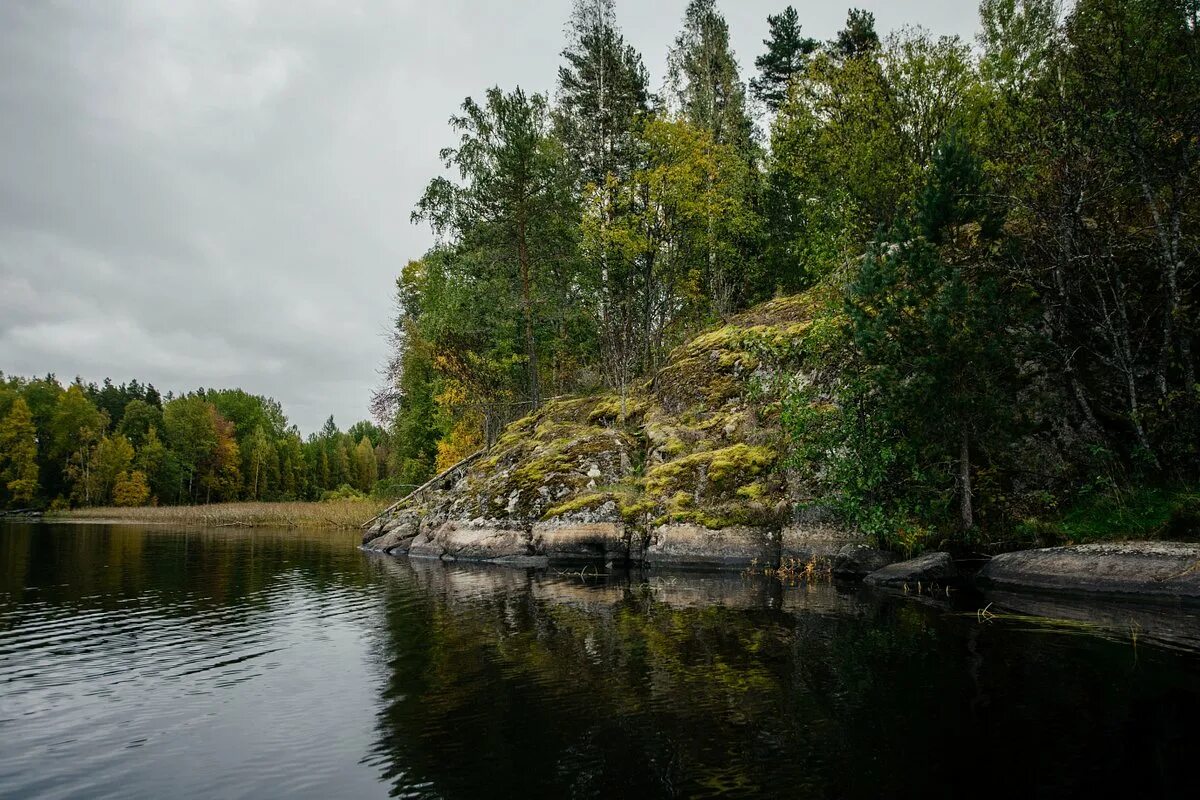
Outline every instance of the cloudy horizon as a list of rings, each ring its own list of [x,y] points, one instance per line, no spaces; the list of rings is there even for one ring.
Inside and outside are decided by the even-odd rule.
[[[409,213],[429,179],[439,172],[438,150],[454,140],[446,121],[466,97],[496,85],[552,93],[570,1],[491,3],[229,1],[160,3],[149,0],[77,4],[11,0],[0,9],[0,370],[9,375],[57,374],[62,381],[141,380],[165,392],[234,387],[274,397],[306,435],[332,413],[342,427],[369,416],[368,401],[387,353],[395,275],[434,242],[428,227],[409,224]],[[686,0],[650,4],[616,3],[625,38],[641,51],[657,88],[662,80],[667,48],[679,29]],[[857,3],[875,13],[881,34],[908,23],[971,40],[977,27],[975,3],[956,0]],[[722,3],[745,81],[767,33],[766,16],[786,6],[786,1]],[[795,2],[807,35],[830,39],[846,18],[844,5]]]

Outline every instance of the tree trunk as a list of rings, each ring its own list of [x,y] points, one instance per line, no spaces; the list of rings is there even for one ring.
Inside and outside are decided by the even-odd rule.
[[[1166,397],[1168,393],[1168,371],[1173,350],[1178,350],[1187,390],[1195,383],[1195,374],[1190,349],[1190,342],[1186,332],[1176,330],[1176,322],[1182,307],[1182,294],[1178,278],[1184,267],[1180,244],[1180,216],[1177,200],[1170,212],[1170,225],[1164,220],[1151,186],[1143,171],[1141,177],[1142,191],[1153,221],[1154,229],[1159,242],[1164,289],[1166,293],[1158,361],[1155,373],[1155,379],[1161,396]]]
[[[971,486],[969,436],[966,426],[961,429],[960,440],[959,479],[960,489],[960,521],[961,527],[964,532],[971,530],[974,526],[972,497],[973,491]]]
[[[1096,418],[1074,364],[1075,353],[1070,350],[1070,338],[1069,334],[1072,302],[1063,274],[1070,264],[1075,250],[1073,233],[1074,221],[1079,217],[1082,200],[1082,192],[1073,190],[1064,194],[1058,224],[1058,245],[1051,269],[1053,283],[1058,299],[1058,304],[1049,308],[1047,315],[1054,339],[1061,356],[1064,375],[1082,417],[1085,433],[1102,439],[1101,426]]]
[[[534,337],[531,292],[530,261],[528,249],[526,222],[522,217],[518,223],[518,255],[522,288],[522,301],[524,316],[524,328],[526,352],[528,360],[530,387],[530,399],[533,412],[540,407],[540,381],[537,350]]]

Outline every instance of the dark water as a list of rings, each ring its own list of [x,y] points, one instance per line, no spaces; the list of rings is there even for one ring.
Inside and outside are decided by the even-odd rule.
[[[1200,660],[1194,652],[1017,619],[984,621],[912,600],[879,598],[835,586],[787,587],[735,577],[684,576],[644,581],[410,562],[360,553],[352,535],[251,532],[182,532],[121,526],[0,525],[0,796],[164,798],[253,797],[763,797],[1196,796],[1195,762],[1200,753]]]

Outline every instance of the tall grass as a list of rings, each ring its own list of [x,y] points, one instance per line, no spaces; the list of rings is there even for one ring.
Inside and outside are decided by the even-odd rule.
[[[388,506],[388,501],[342,499],[320,502],[243,502],[188,506],[128,507],[95,507],[75,509],[48,514],[46,519],[119,521],[152,524],[174,524],[210,527],[266,527],[355,529]]]

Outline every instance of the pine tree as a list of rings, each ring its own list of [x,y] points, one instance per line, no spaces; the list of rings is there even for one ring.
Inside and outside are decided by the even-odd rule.
[[[813,38],[802,36],[797,12],[794,7],[789,6],[778,15],[768,15],[769,37],[763,41],[767,50],[754,61],[760,75],[751,80],[751,90],[754,97],[765,104],[773,111],[777,111],[787,96],[788,88],[792,81],[803,74],[809,56],[817,49],[819,42]]]
[[[849,9],[847,20],[844,28],[838,32],[836,39],[829,45],[834,54],[844,59],[858,58],[876,53],[880,46],[880,40],[875,28],[875,14],[862,9]]]
[[[16,397],[8,413],[0,423],[0,479],[10,494],[10,502],[16,504],[29,503],[36,496],[38,489],[37,436],[30,408],[22,397]]]
[[[462,115],[451,118],[451,124],[460,134],[459,147],[444,149],[441,154],[446,167],[458,171],[461,184],[440,176],[429,184],[413,215],[414,220],[430,220],[437,234],[455,237],[457,246],[477,256],[470,263],[481,270],[477,280],[492,277],[487,270],[497,270],[518,302],[528,381],[528,401],[535,410],[540,404],[542,388],[542,334],[547,309],[562,309],[570,302],[569,289],[577,283],[572,270],[579,212],[564,154],[557,140],[550,135],[548,100],[541,94],[528,95],[519,88],[507,93],[493,86],[482,105],[469,97],[462,105]]]

